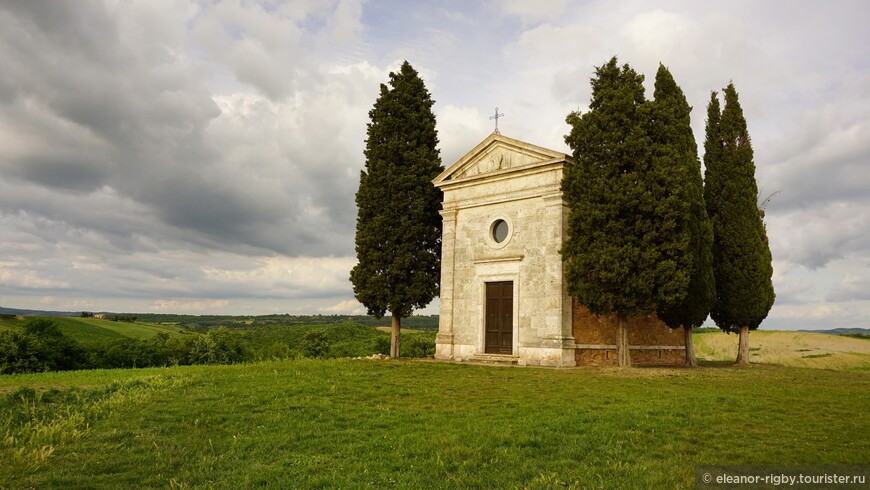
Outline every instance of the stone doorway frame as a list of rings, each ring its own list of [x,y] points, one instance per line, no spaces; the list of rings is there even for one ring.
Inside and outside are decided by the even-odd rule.
[[[480,309],[478,332],[479,332],[476,350],[479,355],[490,355],[485,353],[486,347],[486,283],[499,282],[512,282],[513,286],[512,313],[513,320],[512,329],[512,353],[500,355],[508,355],[517,356],[519,352],[519,307],[521,299],[520,290],[519,262],[510,261],[509,264],[517,266],[515,272],[496,274],[478,274],[478,293]]]

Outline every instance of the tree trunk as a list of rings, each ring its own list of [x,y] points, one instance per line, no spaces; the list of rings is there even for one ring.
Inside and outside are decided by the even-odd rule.
[[[698,365],[697,360],[695,354],[693,341],[692,328],[690,327],[684,327],[685,341],[685,352],[686,366],[692,367],[696,367]]]
[[[617,315],[617,356],[618,366],[623,367],[627,367],[631,365],[628,338],[628,332],[627,319],[621,315]]]
[[[741,326],[739,333],[739,339],[738,356],[735,364],[746,365],[750,364],[749,343],[749,326]]]
[[[393,313],[391,320],[391,344],[390,357],[393,359],[398,359],[400,356],[400,340],[401,318],[397,314]]]

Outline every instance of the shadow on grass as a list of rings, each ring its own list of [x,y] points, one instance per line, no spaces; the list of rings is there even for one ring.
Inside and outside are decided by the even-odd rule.
[[[709,360],[700,360],[699,358],[698,363],[699,367],[717,367],[721,368],[728,367],[735,367],[735,361]]]
[[[780,364],[772,363],[751,362],[747,365],[736,364],[736,361],[708,360],[699,360],[699,367],[716,368],[748,369],[774,369],[784,367]]]

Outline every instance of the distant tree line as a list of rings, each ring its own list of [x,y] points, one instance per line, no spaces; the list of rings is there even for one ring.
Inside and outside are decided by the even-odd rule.
[[[138,315],[122,314],[108,315],[108,319],[112,321],[119,322],[135,323],[138,319]]]
[[[321,325],[334,324],[340,322],[351,322],[368,326],[385,326],[390,322],[367,315],[291,315],[287,314],[244,316],[222,315],[189,315],[154,313],[140,313],[109,315],[108,320],[116,316],[131,316],[137,321],[149,323],[163,323],[174,324],[194,329],[201,327],[208,329],[220,327],[235,328],[247,328],[274,325]],[[439,319],[438,315],[414,315],[403,319],[403,328],[437,330]]]
[[[369,327],[350,322],[300,326],[284,325],[232,330],[225,327],[206,329],[201,333],[191,332],[176,337],[162,331],[146,341],[127,337],[99,343],[82,343],[63,333],[53,319],[34,317],[26,320],[22,325],[0,333],[0,374],[107,368],[134,368],[179,365],[214,364],[230,364],[273,359],[358,357],[389,353],[390,341],[388,334]],[[434,332],[424,332],[408,336],[405,348],[408,357],[426,357],[434,354]]]
[[[103,318],[107,319],[111,321],[120,322],[135,323],[139,319],[138,315],[134,314],[116,314],[106,315],[102,314],[98,315],[92,312],[87,311],[83,311],[79,314],[81,318]]]

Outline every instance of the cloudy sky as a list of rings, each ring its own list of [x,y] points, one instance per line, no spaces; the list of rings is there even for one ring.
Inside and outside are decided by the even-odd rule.
[[[774,261],[777,301],[763,327],[784,329],[870,327],[870,41],[870,2],[770,1],[686,2],[530,0],[413,2],[372,0],[210,1],[160,0],[53,1],[1,0],[0,15],[0,306],[37,309],[234,314],[362,313],[347,278],[354,258],[355,204],[368,112],[389,72],[406,59],[422,74],[433,97],[445,167],[493,131],[488,117],[497,105],[506,116],[499,122],[502,134],[565,152],[566,114],[589,105],[591,72],[614,54],[647,76],[648,98],[659,61],[667,65],[693,105],[693,128],[701,147],[708,94],[734,80],[753,140],[761,197],[779,191],[766,208]],[[423,312],[437,314],[437,301]]]

